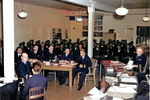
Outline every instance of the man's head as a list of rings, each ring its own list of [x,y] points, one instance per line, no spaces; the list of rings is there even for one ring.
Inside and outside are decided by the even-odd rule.
[[[17,53],[20,54],[22,53],[22,50],[19,46],[17,49]]]
[[[137,55],[139,55],[139,56],[143,54],[143,48],[141,47],[137,47],[136,50]]]
[[[80,42],[79,47],[80,48],[82,48],[82,44]]]
[[[69,55],[70,51],[69,48],[66,48],[65,50],[65,54],[68,55]]]
[[[38,45],[35,45],[33,49],[35,50],[33,51],[38,51]]]
[[[26,53],[22,53],[21,58],[21,59],[23,62],[27,62],[28,60],[28,54]]]
[[[41,47],[44,47],[45,45],[45,43],[43,41],[41,44]]]
[[[80,52],[80,56],[83,57],[84,57],[86,53],[85,54],[85,49],[81,49]]]
[[[33,63],[33,70],[32,68],[33,74],[39,73],[41,69],[41,65],[40,64],[36,62],[37,63]]]
[[[54,47],[51,45],[50,45],[48,49],[49,49],[49,52],[53,52]]]

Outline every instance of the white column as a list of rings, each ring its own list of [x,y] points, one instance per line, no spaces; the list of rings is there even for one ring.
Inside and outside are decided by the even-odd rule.
[[[3,41],[4,45],[3,43],[4,47],[4,77],[9,78],[13,78],[14,76],[14,0],[5,0],[1,1],[3,2],[3,9],[2,7],[3,11]]]
[[[94,13],[95,9],[93,1],[91,7],[88,7],[88,55],[90,58],[93,57],[93,36],[94,22]]]

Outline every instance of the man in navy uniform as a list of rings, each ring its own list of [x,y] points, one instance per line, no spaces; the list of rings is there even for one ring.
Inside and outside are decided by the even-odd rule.
[[[65,51],[65,53],[61,54],[60,59],[60,61],[64,61],[65,63],[69,63],[74,60],[73,54],[71,54],[69,48],[66,48]],[[57,75],[58,74],[59,85],[61,85],[65,83],[67,76],[68,78],[69,72],[67,71],[65,71],[63,76],[62,71],[58,71]]]
[[[45,57],[45,61],[53,60],[55,58],[55,54],[53,50],[54,50],[54,48],[51,44],[48,49],[48,51],[46,51]]]
[[[21,78],[26,78],[26,75],[29,75],[31,71],[31,64],[28,60],[28,56],[27,53],[22,53],[21,57],[21,61],[17,63],[17,65],[16,72],[18,77]]]
[[[77,61],[78,64],[76,68],[73,69],[73,81],[78,72],[81,72],[81,74],[78,85],[79,86],[77,90],[81,90],[83,83],[85,79],[87,73],[89,72],[88,67],[91,67],[92,65],[91,60],[86,54],[85,49],[82,49],[80,52],[80,56],[78,60]]]
[[[54,50],[54,48],[51,44],[48,49],[48,51],[46,51],[45,56],[45,61],[51,61],[51,63],[53,59],[54,61],[55,55],[55,54],[53,50]],[[49,71],[47,70],[45,70],[45,76],[44,74],[45,78],[47,76]]]
[[[138,72],[138,66],[141,65],[141,70],[142,72],[144,68],[147,60],[147,58],[143,53],[143,48],[141,47],[137,47],[136,51],[137,55],[134,59],[134,64],[135,64],[137,65],[133,65],[135,71],[136,69]]]
[[[29,58],[34,59],[42,60],[41,59],[41,52],[40,54],[38,45],[34,45],[33,51],[30,51],[29,56]]]
[[[47,87],[47,78],[40,75],[41,65],[38,63],[33,63],[33,69],[32,67],[33,76],[27,79],[25,83],[25,86],[22,92],[23,95],[28,95],[29,89],[31,88],[45,86],[46,89]]]

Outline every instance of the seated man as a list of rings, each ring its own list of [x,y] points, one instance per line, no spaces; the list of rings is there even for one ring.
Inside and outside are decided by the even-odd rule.
[[[29,58],[34,59],[36,59],[41,60],[41,58],[42,60],[41,55],[38,49],[39,49],[38,45],[34,45],[33,51],[30,51],[29,56]]]
[[[54,48],[51,44],[45,54],[45,61],[51,61],[51,63],[53,59],[54,61],[55,55],[55,54],[53,50],[54,50]],[[45,78],[47,76],[49,71],[47,70],[45,70],[45,76],[44,74]]]
[[[55,57],[54,50],[53,52],[54,48],[52,45],[50,45],[47,52],[45,54],[45,61],[53,60]]]
[[[47,87],[47,78],[40,75],[41,65],[38,63],[33,63],[33,69],[32,67],[33,76],[27,79],[25,83],[25,86],[22,92],[22,95],[27,95],[29,93],[29,89],[32,88],[36,87],[45,86]]]
[[[77,61],[78,64],[76,68],[73,69],[73,81],[78,72],[81,72],[81,74],[78,85],[79,86],[77,90],[81,90],[83,83],[85,79],[87,73],[89,72],[88,67],[91,67],[92,65],[91,60],[86,54],[84,49],[83,48],[80,52],[80,56],[78,60]]]
[[[144,69],[142,73],[138,73],[137,78],[138,78],[138,82],[139,84],[143,81],[147,81],[146,77],[144,76],[147,74],[149,74],[150,70],[149,68],[150,66],[149,60],[150,62],[150,57],[148,53],[148,57],[149,57],[146,64]]]
[[[16,51],[14,56],[15,58],[15,63],[17,63],[22,60],[21,59],[22,50],[19,46]]]
[[[27,53],[22,53],[21,57],[21,61],[17,63],[17,66],[16,71],[18,78],[27,78],[26,75],[28,75],[28,77],[31,71],[31,64],[28,60],[28,56]]]
[[[141,47],[137,47],[136,51],[137,55],[138,56],[134,57],[133,61],[134,59],[134,64],[136,64],[132,66],[135,67],[133,69],[139,72],[138,66],[141,65],[141,70],[142,72],[144,68],[147,60],[147,58],[143,53],[143,48]]]
[[[73,61],[74,59],[73,55],[69,53],[71,52],[70,51],[69,48],[66,48],[65,51],[65,53],[61,54],[60,59],[60,61],[64,60],[64,62],[68,63],[69,61]],[[61,85],[65,83],[67,76],[68,78],[69,72],[67,71],[65,71],[63,76],[62,74],[62,71],[58,71],[57,75],[58,74],[59,85]]]

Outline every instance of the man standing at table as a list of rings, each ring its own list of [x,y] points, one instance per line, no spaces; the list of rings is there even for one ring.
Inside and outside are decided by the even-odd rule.
[[[86,55],[85,50],[86,49],[81,49],[80,54],[80,56],[78,60],[77,61],[78,64],[76,68],[73,69],[73,81],[78,72],[81,72],[81,74],[78,85],[79,86],[77,90],[80,91],[82,87],[84,81],[87,73],[89,72],[88,67],[91,67],[92,66],[91,59]]]
[[[74,60],[74,58],[72,54],[70,52],[69,48],[66,48],[65,51],[65,53],[61,54],[60,59],[60,61],[64,61],[65,63],[69,63],[69,62]],[[68,78],[69,72],[67,71],[65,71],[63,76],[62,71],[58,71],[57,75],[58,74],[59,85],[61,85],[65,83],[67,76]]]
[[[28,54],[26,53],[22,53],[21,57],[21,61],[17,63],[17,66],[16,71],[18,78],[26,78],[26,75],[28,75],[28,77],[31,71],[31,64],[28,60]]]

